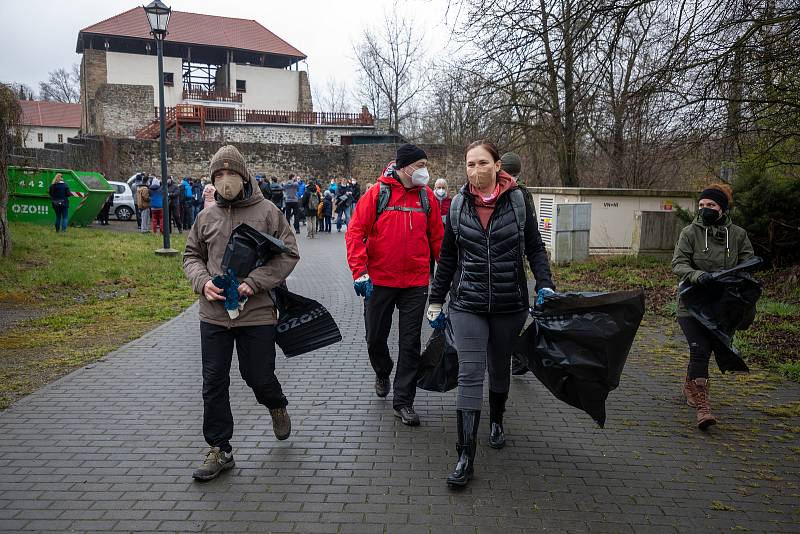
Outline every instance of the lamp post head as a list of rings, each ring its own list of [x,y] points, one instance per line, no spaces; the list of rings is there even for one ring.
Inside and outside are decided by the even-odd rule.
[[[147,16],[151,32],[155,38],[163,40],[167,33],[167,28],[172,9],[168,7],[159,0],[153,0],[150,4],[143,7]]]

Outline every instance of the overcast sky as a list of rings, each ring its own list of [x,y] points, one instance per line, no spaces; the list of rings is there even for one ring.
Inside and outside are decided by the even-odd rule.
[[[365,25],[380,25],[386,11],[392,12],[392,0],[293,0],[287,1],[265,0],[166,0],[166,4],[175,10],[250,19],[255,20],[308,56],[306,63],[300,66],[308,71],[312,85],[323,84],[331,76],[341,81],[350,80],[355,69],[351,44],[357,40]],[[78,31],[88,26],[123,12],[142,3],[117,0],[0,0],[0,18],[3,22],[4,40],[11,44],[10,51],[0,55],[0,81],[25,83],[37,92],[39,82],[47,79],[48,72],[80,62],[81,56],[75,52]],[[411,15],[427,37],[429,47],[434,54],[443,47],[449,34],[444,22],[447,0],[401,0],[400,9]]]

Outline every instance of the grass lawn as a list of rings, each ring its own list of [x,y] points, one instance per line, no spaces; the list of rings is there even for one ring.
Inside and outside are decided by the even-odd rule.
[[[11,227],[13,248],[11,257],[0,259],[0,307],[17,312],[19,317],[29,317],[8,328],[0,324],[0,409],[49,382],[75,369],[101,358],[107,353],[180,313],[196,299],[183,275],[181,254],[171,258],[155,256],[154,250],[161,247],[161,235],[115,232],[86,228],[71,228],[64,234],[57,234],[49,227],[15,223]],[[184,235],[173,235],[171,246],[182,253],[185,243]]]
[[[800,286],[798,282],[800,267],[761,271],[755,276],[763,285],[764,292],[757,306],[757,314],[753,325],[747,330],[736,333],[734,344],[741,352],[745,360],[775,371],[795,381],[800,382]],[[602,258],[592,258],[590,262],[554,268],[554,277],[559,290],[619,290],[640,287],[645,289],[648,316],[657,324],[675,323],[676,295],[677,279],[673,274],[668,260],[627,256],[614,256]]]

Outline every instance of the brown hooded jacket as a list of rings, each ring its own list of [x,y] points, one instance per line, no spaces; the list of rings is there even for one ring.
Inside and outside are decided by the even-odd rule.
[[[292,271],[299,260],[299,253],[294,233],[283,214],[275,205],[264,198],[252,175],[243,192],[243,197],[229,202],[216,193],[215,204],[205,208],[200,212],[188,236],[183,258],[184,270],[195,292],[200,295],[199,304],[200,321],[227,327],[277,324],[277,312],[269,292],[283,282]],[[222,301],[209,302],[203,295],[204,285],[215,276],[222,274],[221,262],[233,229],[241,223],[245,223],[258,230],[282,240],[290,252],[276,256],[265,265],[253,270],[247,277],[240,281],[248,284],[256,294],[249,298],[237,319],[230,319]]]

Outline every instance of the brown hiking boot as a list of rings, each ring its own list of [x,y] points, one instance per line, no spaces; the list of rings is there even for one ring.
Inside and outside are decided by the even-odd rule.
[[[709,383],[708,379],[702,378],[697,378],[692,381],[694,384],[696,407],[697,423],[698,428],[705,429],[710,426],[716,424],[716,420],[711,412],[709,402]]]
[[[686,404],[691,407],[697,407],[696,399],[696,395],[695,386],[692,380],[690,380],[687,372],[683,386],[683,393],[686,399]]]
[[[291,435],[291,421],[288,412],[284,406],[283,408],[271,409],[269,411],[272,418],[274,434],[278,440],[285,440]]]

